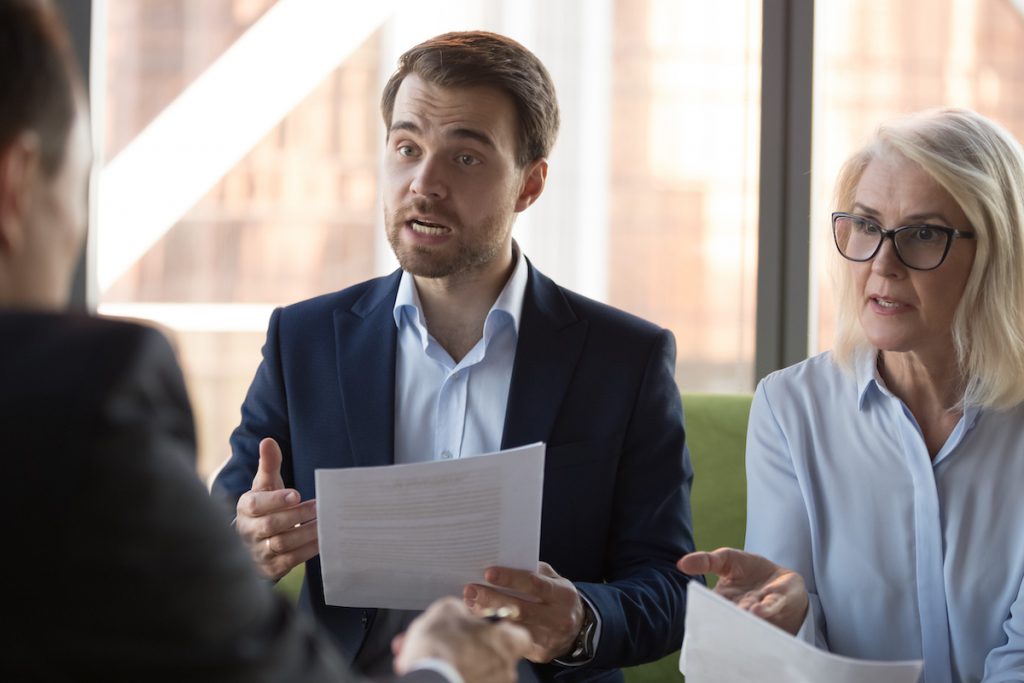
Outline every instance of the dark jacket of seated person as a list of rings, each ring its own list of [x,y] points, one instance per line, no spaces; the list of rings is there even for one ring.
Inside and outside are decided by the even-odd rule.
[[[195,440],[192,417],[180,371],[165,337],[151,328],[83,316],[0,312],[0,416],[7,484],[0,508],[5,527],[2,584],[8,596],[3,609],[6,635],[0,642],[1,680],[204,681],[350,681],[351,676],[305,621],[257,575],[249,557],[194,471]],[[442,680],[435,672],[422,671],[414,680]]]

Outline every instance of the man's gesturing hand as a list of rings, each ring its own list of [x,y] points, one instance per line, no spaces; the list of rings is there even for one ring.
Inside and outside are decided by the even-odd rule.
[[[491,567],[485,570],[484,579],[494,586],[505,588],[525,596],[521,599],[490,587],[478,584],[469,584],[464,589],[464,603],[479,614],[505,606],[519,611],[516,621],[529,632],[532,642],[526,657],[533,662],[544,663],[569,654],[583,624],[584,612],[581,598],[573,583],[557,574],[550,565],[541,561],[537,572],[498,567]]]
[[[714,590],[742,608],[795,635],[799,630],[806,616],[809,600],[804,580],[798,573],[780,566],[762,556],[730,548],[720,548],[712,552],[696,552],[685,555],[677,563],[677,568],[689,575],[716,574],[719,578]]]
[[[240,496],[236,509],[236,529],[247,545],[257,565],[268,577],[278,579],[294,567],[319,553],[317,532],[315,499],[301,502],[298,491],[285,488],[281,473],[282,453],[275,439],[265,438],[259,444],[259,466],[250,491]]]

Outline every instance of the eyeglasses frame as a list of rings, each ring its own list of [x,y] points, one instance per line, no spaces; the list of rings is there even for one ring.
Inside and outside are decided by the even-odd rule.
[[[930,271],[939,268],[944,262],[956,238],[973,239],[977,236],[974,231],[966,231],[948,227],[924,223],[901,226],[893,229],[886,229],[878,222],[866,217],[845,212],[832,212],[831,217],[832,229],[834,242],[841,256],[849,261],[861,263],[872,260],[878,253],[887,237],[892,240],[894,251],[899,261],[905,266],[911,269],[921,271]],[[942,256],[937,264],[929,268],[921,268],[907,263],[900,251],[896,238],[897,234],[906,230],[925,228],[938,231],[947,236],[946,245]],[[845,254],[839,244],[836,227],[837,219],[846,218],[860,220],[874,225],[880,230],[880,238],[877,245],[870,255],[861,259],[853,258]]]

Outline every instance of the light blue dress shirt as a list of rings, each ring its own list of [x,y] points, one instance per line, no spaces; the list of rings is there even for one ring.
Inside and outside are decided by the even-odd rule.
[[[439,343],[429,334],[413,276],[403,272],[394,307],[394,316],[398,331],[395,395],[395,464],[402,464],[473,456],[500,450],[521,313],[528,277],[528,269],[519,249],[514,249],[516,263],[512,274],[485,318],[483,336],[457,364]]]
[[[470,457],[500,450],[523,303],[530,272],[517,244],[513,246],[515,265],[512,274],[485,318],[483,336],[458,364],[429,333],[413,276],[404,271],[397,293],[393,314],[398,330],[395,396],[395,464]],[[590,606],[596,620],[593,643],[600,642],[601,616]],[[577,666],[583,663],[560,663],[566,666]]]
[[[528,269],[519,249],[514,247],[514,271],[485,318],[483,336],[458,364],[429,333],[413,275],[403,271],[393,311],[397,332],[395,399],[394,463],[403,464],[474,456],[500,450],[507,400],[518,337],[519,321],[528,278]],[[364,674],[383,676],[391,671],[392,661],[390,643],[393,636],[407,627],[418,611],[381,609],[377,615],[356,660],[356,666]]]
[[[746,548],[800,573],[806,581],[812,607],[801,633],[831,651],[860,659],[924,659],[923,683],[959,683],[1024,681],[1024,404],[1003,412],[969,407],[933,461],[919,428],[906,405],[886,388],[876,369],[874,352],[861,355],[853,375],[841,371],[828,352],[766,377],[757,387],[751,411],[747,443],[748,502]]]

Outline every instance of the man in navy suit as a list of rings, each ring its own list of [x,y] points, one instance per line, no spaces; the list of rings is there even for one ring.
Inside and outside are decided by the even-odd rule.
[[[463,600],[476,611],[512,603],[534,642],[521,676],[541,679],[622,681],[618,667],[654,660],[676,649],[682,640],[686,578],[674,569],[677,558],[693,549],[688,497],[692,474],[685,445],[681,401],[673,378],[675,345],[671,332],[557,286],[530,264],[511,237],[513,219],[541,196],[559,120],[554,88],[546,69],[532,53],[508,38],[480,31],[442,35],[406,51],[382,95],[382,112],[387,133],[382,182],[386,231],[401,271],[273,312],[260,366],[242,408],[242,422],[231,437],[232,456],[215,481],[215,490],[236,504],[236,527],[265,574],[278,578],[303,561],[307,565],[301,601],[330,630],[344,655],[367,673],[389,667],[388,640],[412,616],[401,612],[334,607],[325,605],[315,523],[314,470],[321,467],[355,467],[465,457],[539,441],[547,443],[539,568],[533,572],[494,567],[464,589]],[[485,582],[524,593],[533,600],[518,600],[484,586]]]

